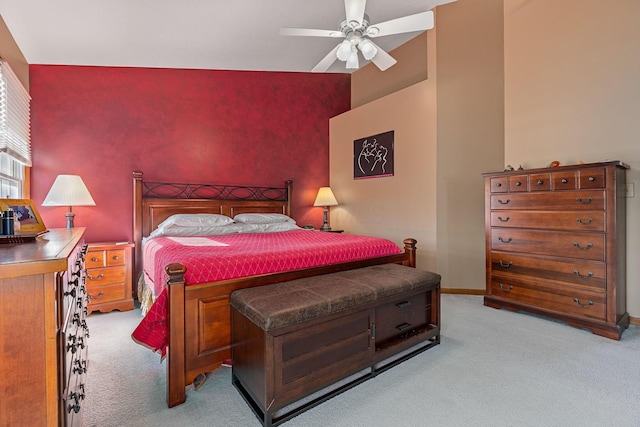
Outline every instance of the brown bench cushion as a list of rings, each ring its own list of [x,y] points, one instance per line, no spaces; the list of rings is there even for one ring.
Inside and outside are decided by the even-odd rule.
[[[440,283],[440,275],[430,272],[394,264],[385,264],[294,280],[270,285],[238,290],[231,294],[231,305],[263,330],[267,331],[329,315],[400,293],[426,288]]]

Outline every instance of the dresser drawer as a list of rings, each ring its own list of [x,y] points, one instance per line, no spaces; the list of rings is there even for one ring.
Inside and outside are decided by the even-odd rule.
[[[493,296],[513,300],[525,305],[529,305],[533,308],[540,308],[554,311],[560,313],[592,318],[605,321],[606,307],[606,299],[604,293],[581,291],[565,288],[544,288],[543,284],[502,277],[494,276],[491,281],[491,292]]]
[[[524,175],[516,175],[508,177],[509,187],[509,192],[528,192],[528,175]]]
[[[97,286],[121,283],[125,282],[125,268],[113,267],[111,268],[100,268],[88,269],[86,275],[86,283],[89,288]]]
[[[492,211],[490,220],[492,227],[523,228],[530,228],[552,230],[583,231],[594,231],[605,232],[605,211],[599,211],[558,212],[554,211],[529,211],[521,210],[506,211]]]
[[[491,228],[491,249],[495,251],[503,251],[564,257],[605,261],[605,235],[598,233],[586,233],[555,231],[545,231],[499,228]]]
[[[605,191],[601,190],[582,190],[580,191],[554,192],[528,193],[512,193],[491,195],[490,206],[491,210],[517,209],[540,210],[603,210],[605,206]]]
[[[492,251],[491,256],[491,269],[493,273],[505,276],[520,276],[532,279],[538,278],[542,280],[562,283],[594,290],[604,290],[606,286],[606,263],[597,261],[551,258],[505,252]]]
[[[428,323],[430,318],[429,301],[425,292],[411,297],[403,298],[375,309],[376,311],[376,340],[380,343],[393,338],[420,327]]]
[[[549,191],[551,188],[551,173],[536,173],[534,174],[530,174],[529,179],[529,187],[530,191]]]
[[[591,169],[586,169],[578,171],[578,175],[579,187],[580,189],[601,188],[605,188],[606,184],[605,180],[606,172],[604,168],[595,168]]]
[[[490,179],[490,191],[493,193],[507,193],[509,189],[508,186],[508,179],[505,175],[501,177],[495,177]]]
[[[559,171],[557,172],[552,172],[551,176],[552,190],[574,190],[577,188],[576,171]]]

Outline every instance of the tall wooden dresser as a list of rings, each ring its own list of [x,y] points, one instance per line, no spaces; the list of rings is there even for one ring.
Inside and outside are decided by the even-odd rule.
[[[617,340],[630,323],[626,309],[626,220],[625,171],[629,167],[620,161],[607,162],[547,168],[483,174],[485,178],[486,288],[484,304],[491,307],[527,311],[561,319],[573,326],[590,329],[593,333]]]
[[[0,426],[72,426],[81,425],[82,408],[87,361],[87,346],[88,330],[84,319],[86,314],[86,292],[84,272],[84,261],[86,250],[84,243],[84,228],[52,229],[31,242],[0,245],[0,379]]]

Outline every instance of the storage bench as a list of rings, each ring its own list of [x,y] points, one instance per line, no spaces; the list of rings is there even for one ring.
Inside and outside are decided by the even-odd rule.
[[[440,276],[434,273],[394,264],[385,264],[234,291],[231,297],[232,382],[265,426],[277,425],[345,390],[439,343],[440,339]]]

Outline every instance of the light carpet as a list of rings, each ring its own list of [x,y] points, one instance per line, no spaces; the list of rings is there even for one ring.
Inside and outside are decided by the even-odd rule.
[[[547,318],[484,307],[480,296],[442,295],[441,344],[284,423],[289,427],[427,426],[640,426],[640,328],[632,325],[624,332],[620,341],[610,340]],[[89,357],[83,426],[261,426],[260,422],[231,383],[231,369],[223,367],[209,374],[208,379],[198,390],[188,387],[186,403],[170,409],[165,404],[165,363],[160,363],[157,355],[132,341],[130,334],[140,320],[140,311],[95,313],[86,319],[90,328]]]

